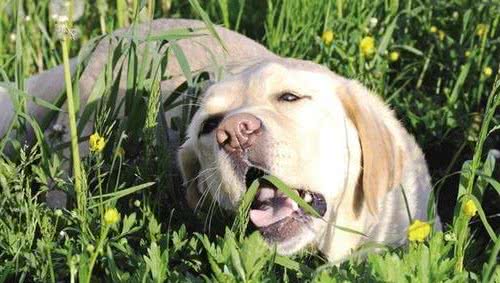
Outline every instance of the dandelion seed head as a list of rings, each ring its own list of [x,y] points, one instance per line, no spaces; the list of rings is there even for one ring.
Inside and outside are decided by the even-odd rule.
[[[49,5],[49,14],[52,20],[61,20],[65,18],[68,22],[70,15],[70,1],[66,0],[50,0]],[[73,0],[73,6],[72,21],[76,21],[80,19],[83,15],[85,6],[85,1],[81,0]]]

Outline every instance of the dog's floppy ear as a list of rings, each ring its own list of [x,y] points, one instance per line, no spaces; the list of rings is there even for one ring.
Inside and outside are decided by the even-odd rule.
[[[195,209],[198,203],[201,196],[197,188],[197,183],[195,179],[200,170],[200,165],[192,144],[191,145],[190,139],[183,144],[179,150],[178,155],[178,162],[181,172],[184,184],[186,188],[186,198],[187,202],[191,209]]]
[[[388,124],[389,121],[395,120],[392,113],[379,98],[372,94],[364,87],[354,81],[349,81],[347,85],[342,86],[338,91],[339,97],[349,118],[356,128],[361,146],[362,156],[362,171],[356,187],[357,190],[354,205],[355,211],[363,205],[359,202],[364,200],[369,210],[373,215],[377,215],[378,211],[378,204],[388,191],[400,184],[403,164],[402,153],[401,148],[396,143],[393,132],[391,132],[390,127],[394,127],[395,123]]]

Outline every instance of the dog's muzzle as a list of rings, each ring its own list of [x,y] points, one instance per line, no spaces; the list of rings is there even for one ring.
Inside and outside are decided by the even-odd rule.
[[[264,171],[252,166],[256,164],[250,159],[256,159],[259,167],[266,169],[266,159],[264,155],[265,150],[253,148],[265,146],[265,143],[261,142],[264,130],[263,122],[257,117],[248,113],[240,113],[225,117],[216,128],[216,140],[220,148],[226,152],[231,159],[234,166],[236,175],[241,178],[242,183],[248,187],[254,180],[264,175]],[[268,182],[262,181],[250,211],[250,219],[256,228],[261,232],[265,239],[271,242],[281,242],[300,234],[304,227],[312,221],[312,217],[304,212],[299,205]],[[326,213],[327,206],[324,195],[296,187],[295,192],[322,216]]]

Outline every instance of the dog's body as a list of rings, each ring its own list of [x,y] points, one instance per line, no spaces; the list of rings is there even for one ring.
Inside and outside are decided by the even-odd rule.
[[[214,72],[213,53],[224,71],[224,78],[210,86],[206,92],[188,130],[188,138],[179,153],[180,167],[186,182],[188,202],[193,206],[197,205],[201,196],[208,193],[223,207],[230,210],[236,210],[245,192],[250,173],[256,170],[274,175],[282,180],[308,202],[322,215],[322,220],[308,216],[296,203],[269,184],[262,185],[250,213],[250,219],[269,243],[276,244],[280,254],[292,254],[308,246],[319,249],[332,261],[345,260],[353,250],[370,241],[393,245],[402,245],[406,240],[409,220],[402,191],[406,194],[411,215],[414,219],[426,219],[431,185],[425,160],[419,147],[379,98],[354,81],[343,78],[314,63],[276,56],[257,43],[228,30],[216,28],[227,48],[227,53],[212,37],[179,40],[193,70]],[[61,70],[57,69],[28,80],[28,93],[52,102],[63,87]],[[82,104],[86,102],[97,76],[103,68],[109,44],[103,43],[96,50],[80,81]],[[162,92],[166,95],[184,81],[178,64],[172,58],[168,70],[173,78],[162,83]],[[199,27],[201,22],[181,20],[157,20],[152,23],[154,33],[178,27]],[[30,85],[40,85],[42,76],[57,81],[49,91],[39,92],[30,89]],[[41,108],[32,105],[31,111],[37,118],[43,116]],[[341,227],[363,232],[367,237],[347,231]],[[0,90],[0,107],[8,108],[7,102],[3,102]],[[11,119],[6,114],[2,114],[1,122]]]

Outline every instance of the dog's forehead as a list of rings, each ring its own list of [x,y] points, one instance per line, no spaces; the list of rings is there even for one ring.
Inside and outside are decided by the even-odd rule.
[[[251,97],[257,99],[266,97],[269,95],[287,91],[313,95],[320,92],[327,86],[331,86],[336,81],[344,78],[335,74],[325,67],[308,61],[293,59],[278,59],[259,63],[248,68],[237,74],[234,74],[211,86],[206,92],[202,102],[202,107],[208,113],[216,113],[239,106],[247,99]]]

